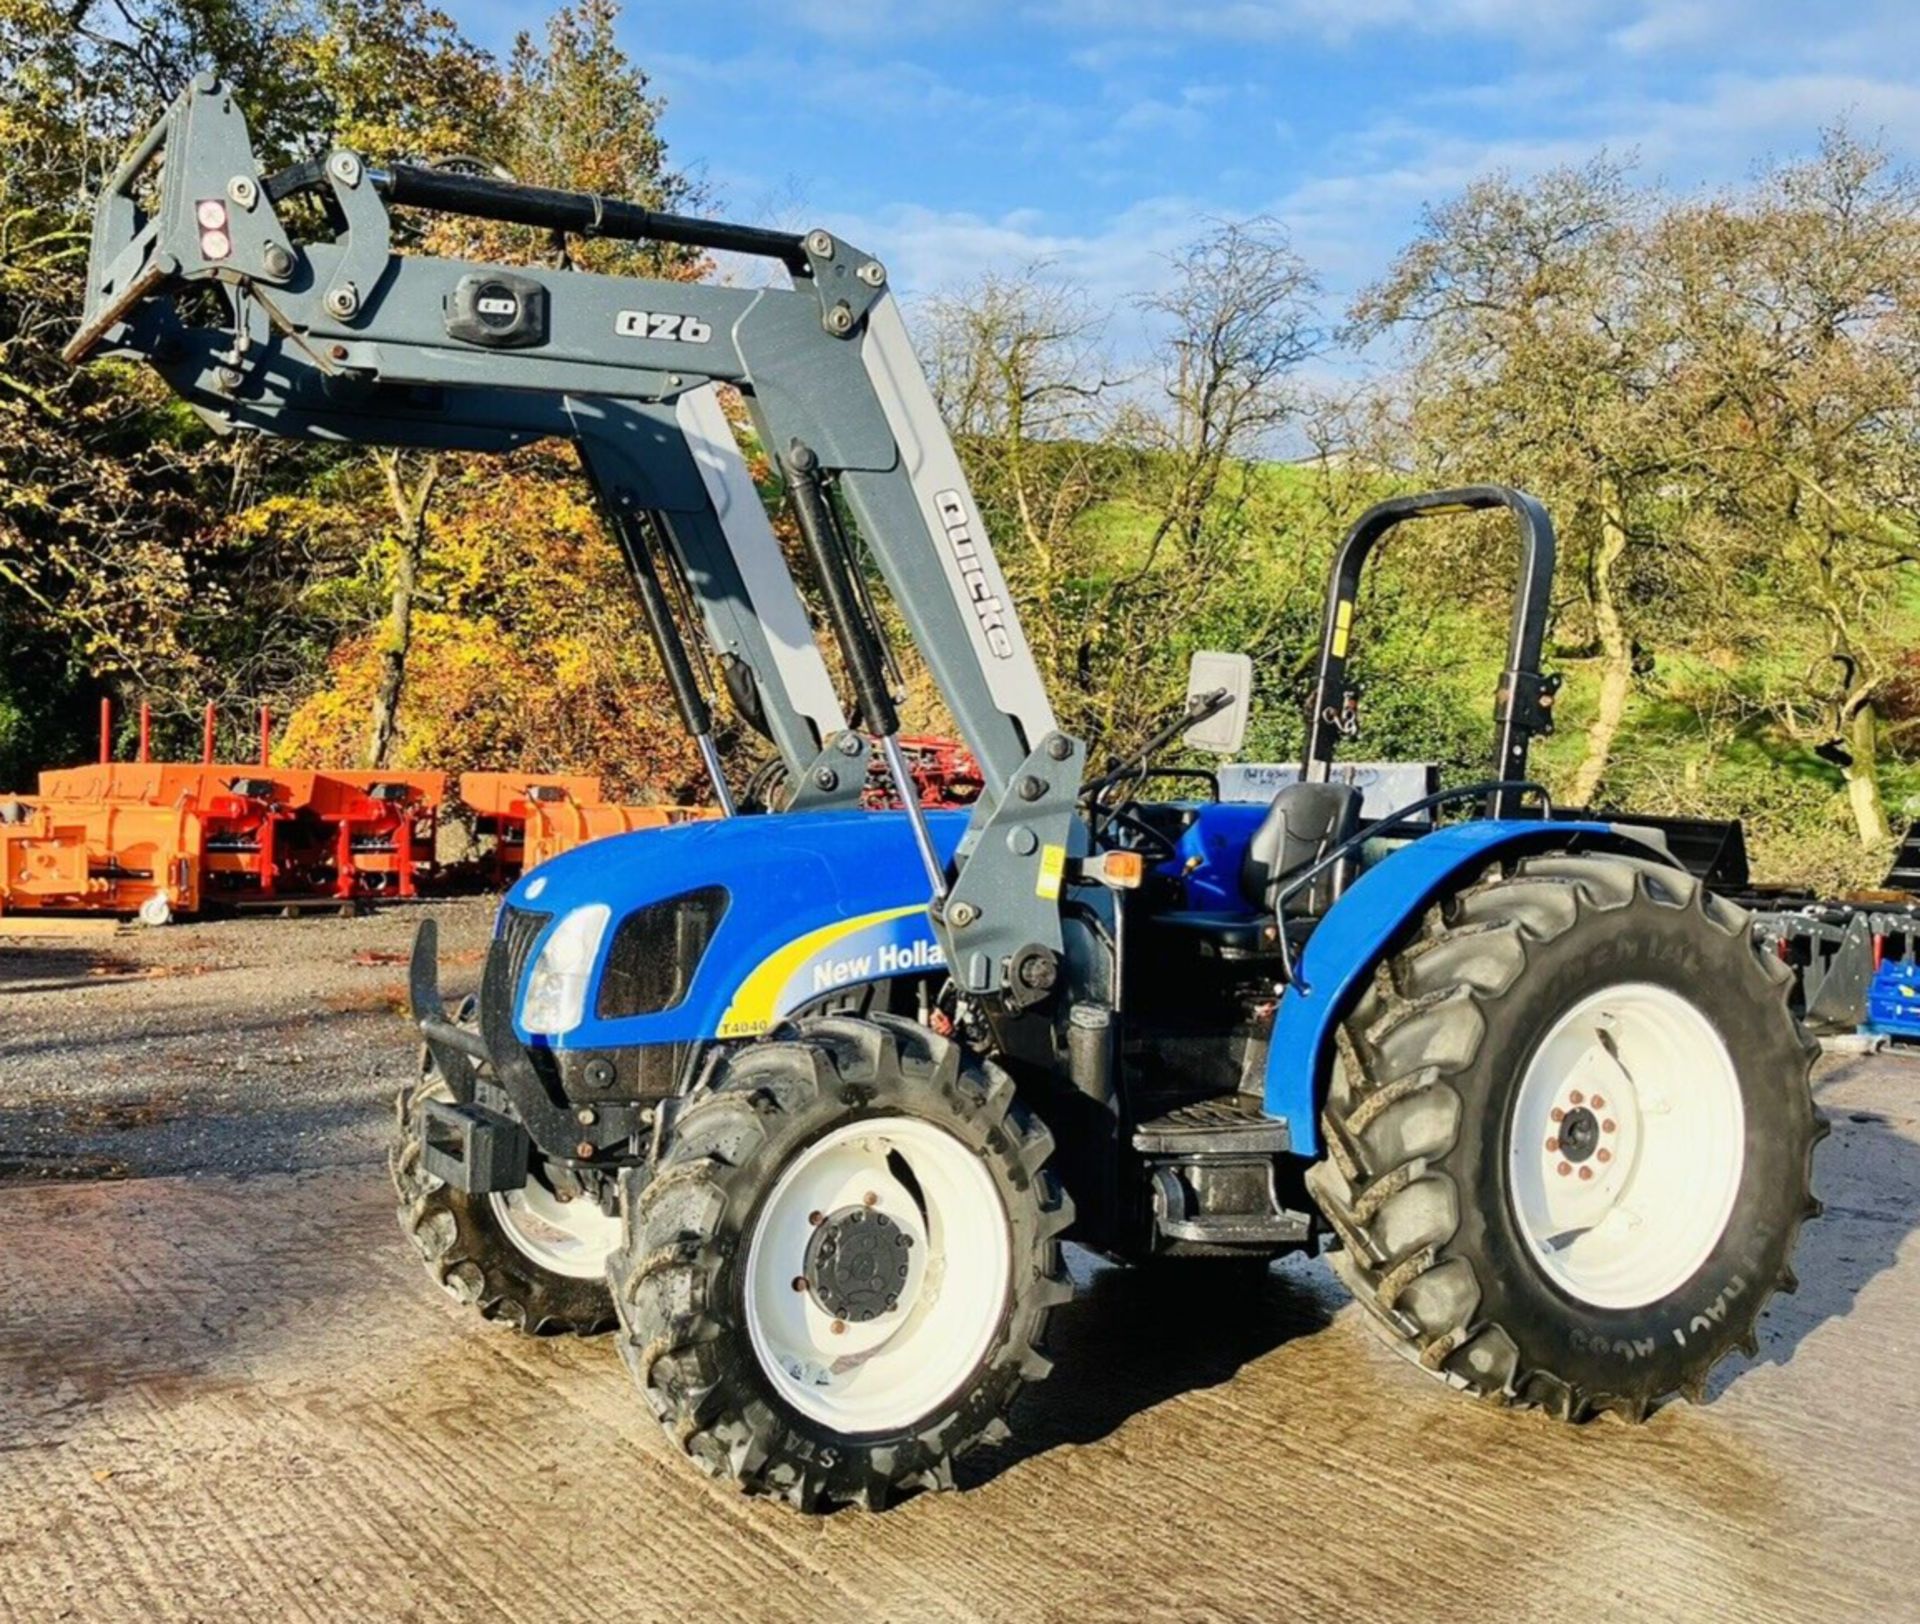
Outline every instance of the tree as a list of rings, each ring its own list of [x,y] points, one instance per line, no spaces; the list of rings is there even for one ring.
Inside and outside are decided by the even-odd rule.
[[[1562,537],[1564,577],[1577,582],[1576,618],[1598,668],[1592,721],[1566,796],[1573,804],[1591,804],[1603,788],[1633,692],[1637,641],[1650,640],[1663,594],[1652,584],[1663,568],[1657,542],[1661,485],[1687,442],[1664,388],[1662,333],[1647,317],[1640,274],[1645,208],[1625,166],[1603,156],[1584,166],[1555,170],[1526,185],[1494,175],[1426,214],[1421,233],[1353,307],[1354,335],[1364,340],[1393,330],[1406,336],[1412,371],[1414,460],[1442,483],[1495,479],[1526,486],[1548,501]]]
[[[313,145],[346,148],[380,159],[437,160],[496,152],[507,138],[508,121],[503,114],[504,77],[497,61],[463,35],[456,20],[425,0],[319,0],[318,9],[296,46],[315,94],[315,125],[308,137]]]
[[[1698,527],[1712,534],[1745,598],[1728,612],[1745,622],[1739,684],[1752,706],[1838,767],[1861,845],[1883,851],[1891,839],[1882,790],[1881,694],[1896,676],[1909,632],[1897,610],[1920,555],[1920,182],[1874,147],[1834,130],[1812,160],[1775,169],[1754,190],[1676,209],[1663,224],[1658,243],[1672,339],[1699,423],[1687,469]]]
[[[610,193],[661,208],[685,207],[699,195],[693,182],[670,166],[658,125],[661,103],[613,38],[619,9],[608,0],[583,0],[552,15],[542,45],[522,33],[504,69],[464,39],[449,17],[414,0],[334,0],[312,49],[317,72],[347,139],[376,155],[461,156],[537,184]],[[413,651],[419,586],[438,532],[431,519],[434,500],[468,459],[384,449],[371,455],[387,514],[374,529],[380,574],[379,629],[371,641],[350,640],[355,651],[372,654],[378,671],[370,686],[366,760],[381,766],[403,741],[402,710]],[[674,245],[597,240],[565,241],[523,228],[442,217],[420,230],[421,245],[430,251],[509,264],[539,261],[614,274],[693,277],[706,266],[699,253]],[[488,461],[504,479],[578,480],[547,458],[536,463]]]
[[[606,540],[597,507],[576,478],[567,447],[545,443],[496,458],[448,458],[431,507],[431,544],[422,550],[412,591],[411,662],[405,707],[395,721],[393,757],[415,767],[595,772],[615,796],[643,800],[697,796],[702,782],[696,755],[673,719],[623,562]],[[377,615],[387,580],[354,564],[351,504],[342,571],[331,581],[340,633],[320,686],[290,718],[281,747],[288,759],[318,764],[347,758],[365,739],[366,719],[386,674],[385,630]],[[317,504],[282,503],[267,523],[322,544],[339,517]]]
[[[1188,654],[1221,618],[1245,625],[1233,605],[1258,600],[1249,578],[1267,579],[1269,562],[1255,511],[1270,515],[1273,486],[1249,461],[1266,453],[1300,405],[1292,374],[1320,342],[1310,319],[1314,281],[1274,221],[1218,223],[1174,259],[1168,290],[1142,303],[1159,328],[1151,378],[1142,388],[1111,376],[1099,321],[1085,295],[1052,279],[1045,267],[982,279],[964,291],[929,302],[923,323],[934,386],[1022,607],[1022,618],[1067,727],[1113,749],[1137,741],[1166,716]]]
[[[20,755],[0,759],[0,778],[23,777],[40,752],[78,740],[91,682],[137,683],[164,698],[197,664],[189,633],[191,618],[221,596],[202,537],[224,494],[229,455],[144,371],[103,366],[74,372],[58,356],[81,314],[92,199],[130,141],[195,67],[267,44],[275,27],[265,9],[244,4],[115,7],[0,0],[0,638],[10,651],[2,687],[24,672],[49,682],[23,705],[5,702]],[[264,81],[263,98],[269,111],[285,107],[290,92],[284,81]]]
[[[929,300],[921,322],[930,380],[950,430],[957,438],[988,529],[1008,550],[1007,566],[1037,658],[1052,677],[1075,673],[1080,630],[1090,606],[1081,528],[1097,504],[1114,496],[1119,459],[1102,441],[1109,429],[1111,384],[1101,348],[1101,326],[1083,294],[1049,280],[1045,267],[1036,265],[1018,274],[985,276],[965,290]]]
[[[1223,619],[1241,634],[1235,642],[1259,650],[1295,605],[1290,592],[1262,590],[1272,584],[1274,505],[1285,500],[1264,465],[1305,403],[1295,374],[1323,345],[1315,319],[1318,282],[1275,219],[1258,217],[1242,221],[1217,221],[1172,258],[1167,286],[1137,301],[1157,328],[1148,389],[1116,422],[1116,438],[1134,452],[1131,501],[1148,525],[1136,550],[1102,577],[1082,625],[1075,665],[1093,730],[1121,748],[1140,741],[1164,717],[1178,690],[1187,657]]]
[[[1277,220],[1260,217],[1240,222],[1219,222],[1173,258],[1171,285],[1138,301],[1165,328],[1157,350],[1159,403],[1136,419],[1138,439],[1154,454],[1150,464],[1159,512],[1142,569],[1151,567],[1169,536],[1192,551],[1200,547],[1209,528],[1219,525],[1229,470],[1273,453],[1279,431],[1298,414],[1301,402],[1292,376],[1323,342],[1314,320],[1318,283]]]
[[[517,178],[537,184],[603,193],[668,212],[697,210],[707,201],[704,187],[672,163],[659,123],[665,103],[649,91],[649,76],[619,48],[614,32],[620,9],[614,0],[578,0],[557,10],[548,21],[543,44],[524,32],[518,36],[506,72],[504,116],[509,133],[505,159]],[[608,274],[694,277],[706,268],[702,252],[679,245],[588,238],[564,246],[564,262]]]
[[[326,145],[348,148],[379,159],[411,158],[430,162],[498,150],[507,141],[509,126],[503,115],[504,75],[490,55],[464,37],[453,18],[422,0],[321,0],[318,16],[301,45],[327,123],[316,134]],[[412,646],[416,582],[429,537],[428,512],[445,467],[442,455],[383,449],[370,454],[390,516],[376,529],[378,554],[386,561],[386,607],[378,642],[379,676],[373,690],[364,762],[372,768],[386,765],[393,748]],[[453,223],[432,222],[419,234],[423,248],[458,254],[465,232]]]

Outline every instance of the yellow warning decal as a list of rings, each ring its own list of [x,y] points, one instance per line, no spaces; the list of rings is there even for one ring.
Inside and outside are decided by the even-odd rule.
[[[1342,599],[1337,606],[1332,646],[1332,654],[1337,658],[1343,658],[1347,650],[1353,614],[1353,601]]]
[[[1048,844],[1042,848],[1036,884],[1036,895],[1041,899],[1051,901],[1057,899],[1061,889],[1066,859],[1066,847],[1059,844]]]

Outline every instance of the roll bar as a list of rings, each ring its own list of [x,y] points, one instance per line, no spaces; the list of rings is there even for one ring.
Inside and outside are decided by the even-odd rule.
[[[1389,531],[1407,521],[1505,507],[1514,515],[1521,557],[1506,659],[1495,701],[1496,744],[1487,802],[1488,816],[1501,817],[1517,813],[1532,737],[1552,733],[1552,705],[1562,679],[1539,671],[1549,607],[1557,543],[1551,521],[1539,500],[1510,486],[1483,484],[1389,499],[1367,509],[1348,531],[1334,558],[1308,718],[1301,776],[1309,782],[1326,782],[1338,740],[1356,731],[1357,692],[1345,680],[1360,577],[1373,550]]]

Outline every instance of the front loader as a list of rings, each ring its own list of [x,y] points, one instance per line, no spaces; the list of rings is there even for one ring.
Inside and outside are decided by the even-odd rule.
[[[404,1226],[448,1291],[530,1332],[613,1328],[645,1403],[707,1472],[812,1509],[946,1485],[965,1450],[1004,1433],[1013,1399],[1047,1370],[1046,1324],[1070,1295],[1064,1240],[1142,1268],[1200,1271],[1225,1315],[1236,1275],[1294,1250],[1323,1250],[1394,1348],[1446,1384],[1575,1420],[1606,1410],[1636,1420],[1752,1339],[1812,1201],[1811,1045],[1787,1009],[1785,971],[1752,949],[1748,919],[1627,828],[1553,820],[1527,759],[1555,699],[1540,663],[1553,565],[1552,524],[1531,497],[1493,485],[1381,503],[1339,547],[1328,595],[1301,779],[1258,808],[1150,796],[1155,754],[1179,740],[1237,749],[1250,696],[1245,658],[1208,656],[1188,702],[1146,750],[1098,775],[1056,720],[986,531],[876,260],[823,230],[795,236],[343,153],[263,176],[227,87],[203,78],[187,90],[102,197],[85,322],[70,351],[140,355],[219,426],[350,441],[499,449],[545,435],[574,440],[634,570],[648,625],[726,806],[732,798],[708,734],[718,695],[776,739],[788,777],[787,809],[597,842],[528,872],[505,898],[475,1007],[443,1008],[429,923],[411,969],[426,1070],[403,1091],[393,1155]],[[1519,578],[1489,774],[1370,822],[1329,767],[1358,710],[1346,669],[1365,562],[1395,528],[1480,509],[1505,511],[1518,536]],[[423,208],[760,255],[784,267],[789,285],[750,289],[480,265],[393,252],[391,209]],[[883,586],[981,770],[970,812],[923,811],[899,745],[894,670],[870,589]],[[735,389],[781,475],[852,704],[841,709],[782,555],[735,477],[730,500],[698,472],[739,463],[713,384]],[[890,768],[902,811],[854,811],[872,739]],[[282,222],[295,197],[319,203],[329,224],[299,241]],[[727,674],[710,682],[680,620]]]

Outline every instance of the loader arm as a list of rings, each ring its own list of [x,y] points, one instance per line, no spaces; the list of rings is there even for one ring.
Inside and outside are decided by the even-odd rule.
[[[847,801],[864,778],[866,743],[848,731],[789,569],[757,506],[712,384],[736,387],[792,493],[803,539],[858,704],[857,728],[880,739],[915,823],[946,958],[966,991],[994,997],[1061,950],[1058,897],[1066,853],[1084,840],[1075,810],[1085,749],[1059,732],[996,557],[878,261],[822,230],[800,235],[652,212],[626,202],[405,165],[377,168],[347,150],[264,177],[228,86],[198,76],[110,182],[97,210],[83,323],[65,353],[140,355],[216,427],[352,443],[502,450],[552,436],[575,442],[635,574],[686,722],[715,763],[688,657],[655,614],[669,594],[647,584],[669,555],[699,606],[708,643],[745,667],[803,801]],[[488,264],[394,251],[390,211],[395,205],[762,256],[784,265],[792,286],[747,288]],[[928,841],[900,755],[881,630],[867,597],[856,541],[871,559],[986,779],[968,833],[950,866]],[[341,227],[327,240],[297,241],[284,222],[289,201],[311,193]],[[225,316],[209,324],[202,288],[219,292]]]

